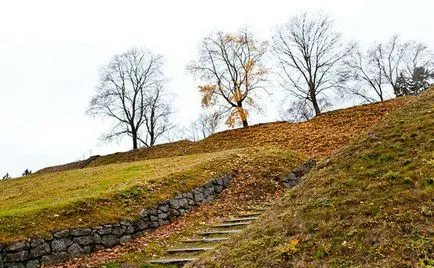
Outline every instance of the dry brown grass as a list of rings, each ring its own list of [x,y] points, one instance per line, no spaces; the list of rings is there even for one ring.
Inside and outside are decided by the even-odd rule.
[[[149,148],[143,148],[138,150],[112,154],[96,158],[86,166],[92,167],[114,163],[119,163],[149,159],[209,152],[213,152],[237,148],[255,147],[268,145],[279,146],[287,149],[291,149],[307,157],[320,159],[329,155],[374,125],[385,115],[404,105],[412,97],[405,97],[378,103],[347,108],[325,113],[306,122],[300,123],[278,122],[261,124],[242,129],[229,130],[214,134],[203,140],[195,142],[185,140],[177,142],[159,145]],[[55,171],[82,168],[81,161],[64,165],[52,167],[39,171]]]

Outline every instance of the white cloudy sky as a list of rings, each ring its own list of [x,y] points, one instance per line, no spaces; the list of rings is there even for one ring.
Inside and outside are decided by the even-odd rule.
[[[346,39],[360,41],[362,46],[389,38],[393,33],[400,33],[404,39],[421,40],[434,49],[433,20],[434,0],[353,0],[253,1],[229,0],[207,1],[130,0],[116,1],[103,0],[47,1],[0,0],[0,176],[8,172],[14,176],[18,175],[26,168],[36,170],[45,166],[77,160],[85,155],[127,150],[131,147],[128,140],[110,145],[99,144],[98,138],[107,125],[100,121],[87,117],[84,112],[95,88],[99,68],[106,64],[111,55],[122,52],[133,46],[143,46],[166,56],[166,73],[170,80],[169,89],[176,94],[177,123],[185,124],[194,119],[200,109],[199,98],[195,82],[185,72],[185,65],[196,56],[198,44],[202,37],[213,30],[235,31],[241,26],[250,26],[259,38],[268,39],[273,26],[286,21],[294,14],[305,11],[324,11],[335,19],[336,25]],[[276,120],[276,102],[265,109],[265,114],[255,122]]]

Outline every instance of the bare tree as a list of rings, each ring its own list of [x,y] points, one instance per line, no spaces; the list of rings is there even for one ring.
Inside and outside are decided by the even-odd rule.
[[[142,138],[138,137],[139,140],[147,147],[155,145],[156,141],[164,134],[174,126],[169,122],[169,118],[172,113],[172,109],[168,102],[164,101],[163,91],[163,87],[160,85],[148,94],[148,96],[145,101],[145,110],[143,114],[145,125],[145,133]]]
[[[273,36],[273,53],[277,58],[282,72],[281,77],[283,80],[282,86],[289,91],[291,95],[305,102],[310,102],[316,116],[321,113],[321,102],[326,102],[327,90],[340,88],[345,76],[341,75],[345,72],[341,67],[344,61],[352,52],[355,45],[351,44],[347,45],[342,41],[341,34],[335,31],[332,20],[327,16],[321,13],[312,16],[305,13],[293,17],[288,23],[281,25],[277,27]]]
[[[199,87],[202,95],[202,105],[205,107],[220,105],[222,109],[221,113],[226,113],[229,115],[226,121],[227,124],[232,127],[241,122],[244,128],[248,126],[248,116],[249,112],[245,105],[255,108],[254,95],[255,91],[261,88],[266,76],[267,71],[262,63],[263,57],[266,51],[267,42],[263,42],[257,41],[251,33],[247,29],[243,29],[235,34],[219,32],[213,33],[203,39],[200,49],[199,59],[187,66],[187,70],[204,83]]]
[[[196,121],[192,122],[190,128],[190,138],[194,140],[197,140],[205,138],[215,133],[220,121],[221,115],[219,112],[215,111],[210,113],[204,112],[202,112],[199,116]]]
[[[354,57],[346,61],[346,64],[349,75],[355,83],[349,88],[349,92],[371,102],[379,100],[382,101],[390,94],[397,96],[412,94],[416,94],[425,88],[429,82],[433,68],[433,56],[429,50],[424,44],[414,41],[401,41],[398,35],[394,35],[388,42],[376,44],[369,48],[366,55],[359,51]],[[411,83],[413,89],[409,88]]]
[[[150,146],[154,145],[157,138],[167,130],[167,118],[170,113],[169,105],[163,102],[162,93],[165,79],[162,73],[163,59],[162,55],[157,55],[146,49],[133,48],[122,54],[114,56],[106,68],[102,68],[96,95],[92,98],[88,110],[88,114],[93,115],[97,115],[111,118],[115,122],[113,128],[108,133],[103,135],[102,138],[109,141],[117,137],[121,137],[126,135],[132,138],[133,149],[137,149],[140,141],[146,146]],[[146,129],[146,134],[144,138],[140,136],[143,125]]]
[[[385,81],[382,67],[376,56],[375,49],[371,49],[365,54],[359,50],[346,60],[345,63],[348,77],[354,82],[349,84],[346,89],[351,94],[360,97],[368,102],[374,102],[378,100],[383,101],[387,95],[387,91],[385,88]]]

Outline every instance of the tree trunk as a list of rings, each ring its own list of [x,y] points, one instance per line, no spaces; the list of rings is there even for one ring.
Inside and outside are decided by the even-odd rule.
[[[245,111],[242,106],[242,102],[240,101],[238,101],[237,104],[237,109],[244,128],[248,127],[247,115]]]
[[[132,131],[133,148],[133,150],[136,150],[138,148],[137,141],[137,133],[136,131]]]
[[[312,89],[308,90],[310,91],[310,95],[311,101],[315,111],[315,115],[318,116],[318,115],[322,113],[321,112],[319,105],[317,101],[317,97],[315,93],[315,89],[310,88]]]

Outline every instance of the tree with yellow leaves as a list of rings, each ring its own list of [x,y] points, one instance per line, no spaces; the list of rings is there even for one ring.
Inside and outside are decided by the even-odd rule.
[[[267,71],[262,62],[268,43],[256,40],[252,34],[246,29],[242,29],[235,34],[219,32],[212,33],[203,39],[200,46],[199,59],[191,63],[187,66],[187,70],[203,83],[199,87],[202,98],[202,106],[206,108],[218,106],[222,112],[228,115],[226,122],[231,128],[241,123],[244,127],[248,127],[249,108],[257,108],[254,98],[255,98],[254,92],[259,89],[263,89],[262,85],[267,75]]]

